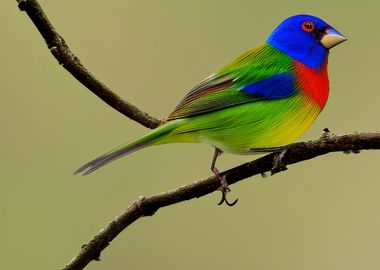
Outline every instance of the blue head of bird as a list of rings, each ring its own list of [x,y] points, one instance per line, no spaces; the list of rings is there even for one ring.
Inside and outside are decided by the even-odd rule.
[[[317,17],[309,15],[296,15],[286,19],[278,26],[274,30],[269,37],[266,42],[275,48],[281,51],[294,59],[299,61],[305,65],[314,68],[321,67],[325,62],[328,55],[328,50],[346,40],[344,36],[324,21]]]

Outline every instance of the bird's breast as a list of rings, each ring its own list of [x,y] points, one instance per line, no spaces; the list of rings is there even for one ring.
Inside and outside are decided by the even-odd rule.
[[[300,91],[308,96],[312,102],[317,103],[322,111],[327,101],[329,92],[329,81],[327,71],[327,60],[322,67],[318,68],[310,68],[303,64],[298,61],[294,61],[293,65],[295,73],[295,82],[296,86]]]

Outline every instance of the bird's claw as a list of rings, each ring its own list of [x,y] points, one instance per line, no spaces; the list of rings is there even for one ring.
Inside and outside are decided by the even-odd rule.
[[[283,158],[287,150],[288,149],[286,149],[282,151],[277,153],[274,157],[273,160],[273,166],[271,170],[271,175],[273,175],[282,171],[288,170],[287,169],[286,165],[282,160]]]
[[[229,206],[234,206],[238,201],[238,199],[236,199],[231,203],[227,200],[227,196],[226,196],[229,191],[230,193],[230,189],[227,187],[221,187],[220,190],[222,193],[222,197],[219,203],[218,204],[218,205],[222,205],[224,202]]]
[[[231,191],[229,187],[228,188],[227,183],[225,177],[226,176],[222,176],[221,178],[220,176],[220,181],[222,185],[221,186],[219,189],[221,191],[222,195],[222,197],[218,205],[222,205],[224,202],[229,206],[234,206],[238,201],[238,199],[235,199],[231,204],[227,199],[227,193]]]
[[[222,205],[224,202],[229,206],[233,206],[237,203],[238,199],[237,199],[231,203],[227,201],[227,193],[231,191],[229,187],[228,188],[228,183],[224,174],[222,177],[219,171],[215,166],[216,160],[219,155],[223,153],[222,152],[220,149],[216,148],[215,149],[214,156],[212,161],[211,168],[211,169],[215,175],[215,177],[219,180],[221,185],[219,189],[222,193],[222,197],[218,205]]]

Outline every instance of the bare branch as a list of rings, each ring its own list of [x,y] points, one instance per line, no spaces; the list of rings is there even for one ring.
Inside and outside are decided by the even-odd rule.
[[[79,58],[72,53],[62,36],[57,32],[47,17],[39,4],[36,0],[17,0],[21,11],[25,11],[45,40],[46,43],[51,52],[60,64],[79,81],[101,99],[113,108],[133,120],[148,128],[154,128],[161,124],[161,121],[142,111],[130,103],[124,100],[113,92],[105,85],[94,77],[80,62]]]
[[[82,269],[93,260],[99,260],[100,254],[118,234],[135,221],[144,216],[152,216],[158,209],[187,200],[202,197],[217,190],[220,186],[220,181],[214,177],[210,177],[205,180],[199,181],[179,188],[174,190],[147,198],[141,197],[127,208],[121,215],[117,217],[111,222],[97,235],[88,243],[84,245],[76,257],[62,270],[77,270]],[[380,133],[368,133],[352,134],[340,136],[334,136],[327,132],[319,139],[314,141],[294,143],[289,145],[283,157],[282,162],[286,165],[292,164],[300,162],[333,152],[350,152],[357,153],[361,150],[380,149]],[[233,184],[249,177],[271,171],[276,153],[272,153],[263,157],[236,167],[222,173],[226,178],[229,185]]]

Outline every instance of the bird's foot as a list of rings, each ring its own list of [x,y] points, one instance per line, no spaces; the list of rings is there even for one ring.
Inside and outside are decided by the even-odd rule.
[[[227,193],[231,191],[229,187],[228,186],[226,179],[226,176],[220,176],[219,174],[217,175],[216,175],[219,179],[221,183],[221,187],[219,189],[222,193],[222,197],[218,205],[222,205],[224,202],[229,206],[234,206],[238,201],[238,199],[237,199],[231,203],[227,200]]]
[[[288,149],[285,149],[280,152],[279,152],[274,156],[273,161],[273,166],[271,170],[271,175],[273,175],[282,171],[288,170],[287,169],[286,165],[282,160],[287,150]]]
[[[211,169],[215,175],[219,180],[221,184],[221,186],[219,189],[222,193],[222,197],[219,203],[217,204],[220,205],[224,203],[224,202],[229,206],[233,206],[237,203],[238,199],[237,199],[233,202],[232,203],[228,202],[227,197],[227,193],[231,191],[228,185],[225,175],[221,176],[219,171],[215,166],[216,160],[220,154],[221,155],[223,153],[220,149],[216,148],[215,149],[215,150],[211,166]]]

